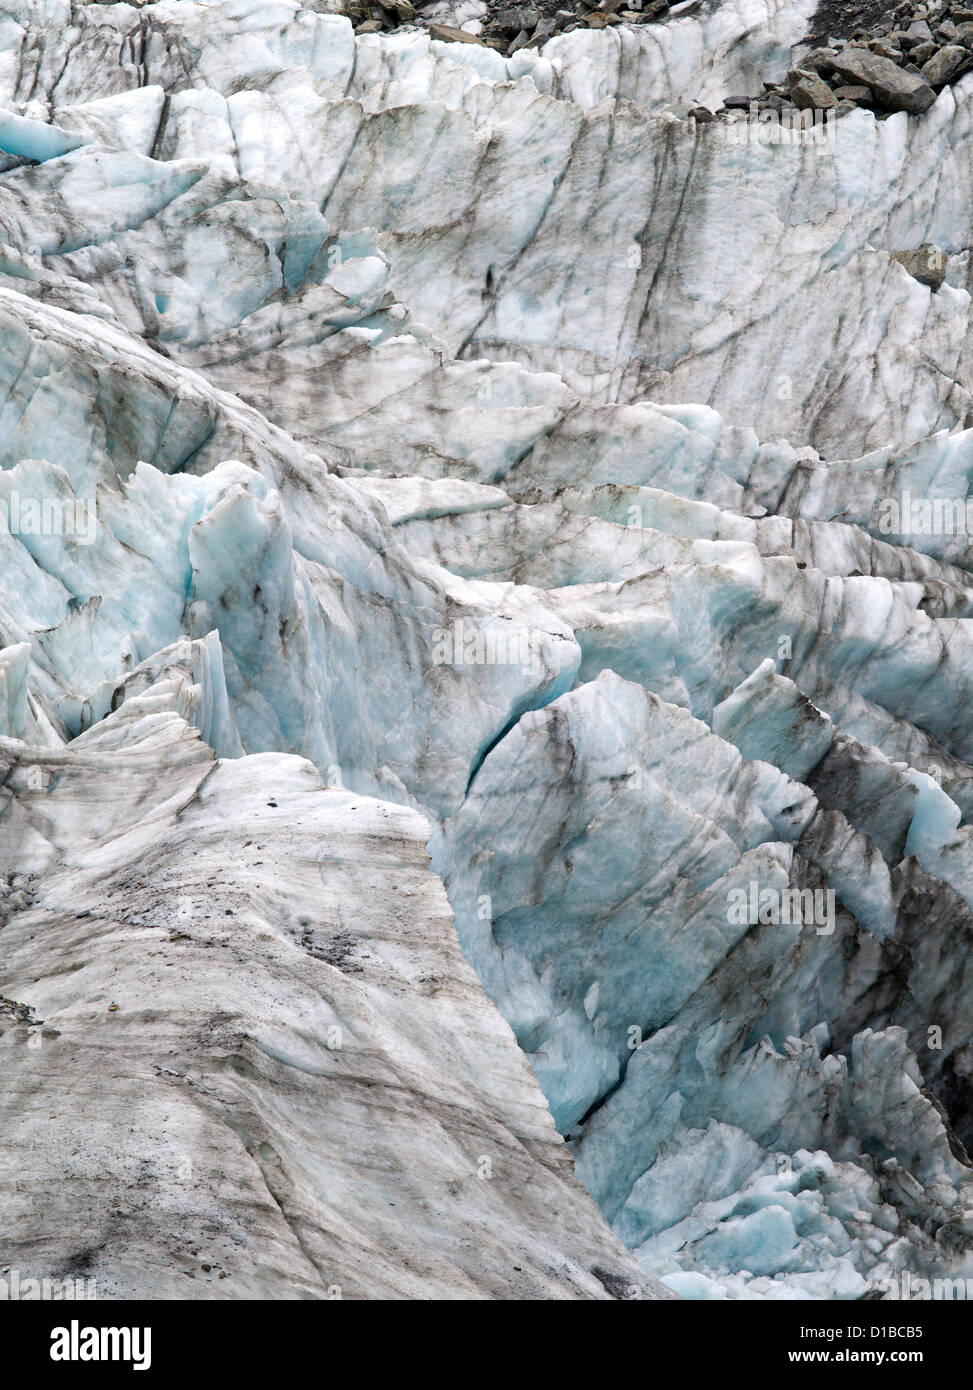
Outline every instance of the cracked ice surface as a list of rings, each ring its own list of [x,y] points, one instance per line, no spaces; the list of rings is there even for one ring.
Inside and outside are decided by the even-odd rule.
[[[22,1047],[33,1025],[6,1026],[5,1105],[18,1118],[29,1086],[61,1097],[60,1038],[81,1058],[61,1124],[24,1138],[4,1259],[43,1271],[99,1232],[97,1273],[120,1290],[172,1297],[199,1221],[216,1223],[210,1276],[221,1296],[294,1296],[597,1297],[635,1287],[696,1297],[858,1297],[887,1277],[973,1274],[970,942],[973,938],[973,617],[967,537],[888,535],[878,509],[888,494],[966,496],[973,463],[967,271],[973,77],[944,92],[925,118],[843,119],[833,145],[747,148],[680,120],[688,107],[785,71],[811,9],[739,0],[668,26],[570,33],[513,58],[411,32],[355,38],[346,20],[264,0],[86,6],[38,0],[0,14],[0,500],[3,516],[54,500],[94,533],[0,532],[0,718],[5,889],[1,995],[33,1010],[42,1046]],[[57,1168],[73,1117],[85,1156],[63,1185],[63,1246],[45,1248],[28,1195]],[[727,910],[756,886],[832,904],[814,923],[752,922]],[[959,256],[936,295],[888,257],[928,238]],[[614,1237],[576,1183],[516,1037]],[[109,1161],[116,1126],[136,1112],[130,1149]],[[145,1171],[160,1201],[132,1207]],[[355,1175],[379,1147],[364,1191]]]

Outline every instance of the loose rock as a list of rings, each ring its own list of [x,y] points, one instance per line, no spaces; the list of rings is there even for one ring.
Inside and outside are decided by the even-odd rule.
[[[922,65],[921,72],[922,78],[932,86],[940,86],[948,82],[957,72],[961,66],[968,61],[970,56],[966,48],[960,45],[949,45],[939,50]]]
[[[881,104],[893,111],[900,110],[918,114],[928,109],[935,101],[936,95],[931,86],[920,77],[906,72],[887,59],[862,48],[850,48],[837,55],[834,64],[836,71],[850,83],[868,86]]]
[[[912,49],[909,55],[910,63],[920,67],[931,58],[937,52],[937,48],[936,44],[930,41],[921,44]]]
[[[872,95],[870,89],[863,85],[848,85],[844,84],[833,88],[833,94],[836,100],[840,101],[844,100],[856,102],[863,102],[870,101]]]
[[[868,48],[873,52],[894,62],[902,61],[902,53],[900,49],[889,41],[882,39],[874,39],[868,41]]]
[[[429,28],[430,35],[434,39],[450,42],[459,42],[487,46],[481,38],[465,31],[451,26],[435,23],[430,23]]]
[[[541,15],[538,10],[525,7],[519,7],[499,11],[493,16],[492,25],[502,32],[518,35],[521,30],[534,31]]]
[[[902,264],[913,278],[937,291],[944,281],[949,258],[948,254],[932,243],[923,243],[919,248],[894,252],[891,259]]]
[[[818,71],[826,71],[832,69],[835,49],[826,47],[819,47],[814,49],[805,57],[801,58],[800,69],[812,69]]]
[[[789,90],[792,100],[800,109],[827,109],[835,106],[838,102],[829,87],[817,73],[793,69],[788,73]]]

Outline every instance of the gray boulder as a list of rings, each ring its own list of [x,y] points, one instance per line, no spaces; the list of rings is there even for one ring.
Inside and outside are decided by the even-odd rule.
[[[799,67],[803,70],[811,69],[816,71],[827,70],[832,67],[835,54],[835,49],[828,47],[817,47],[812,50],[800,60]]]
[[[891,259],[902,264],[911,276],[935,291],[939,289],[944,280],[949,257],[947,253],[931,243],[924,243],[917,248],[898,251],[893,254]]]
[[[889,60],[862,48],[850,48],[836,55],[834,62],[835,71],[850,84],[868,86],[882,106],[894,111],[900,110],[916,114],[925,111],[935,102],[936,94],[932,87],[919,76],[905,72]]]
[[[493,18],[494,25],[503,32],[515,35],[525,29],[531,32],[535,29],[540,17],[540,12],[536,8],[522,7],[515,7],[499,10]]]
[[[923,79],[933,87],[942,85],[948,82],[968,60],[969,56],[968,50],[961,45],[949,45],[940,49],[922,65],[921,72]]]
[[[816,72],[793,68],[788,75],[788,85],[791,98],[800,109],[823,109],[832,108],[837,105],[837,100],[828,86]]]

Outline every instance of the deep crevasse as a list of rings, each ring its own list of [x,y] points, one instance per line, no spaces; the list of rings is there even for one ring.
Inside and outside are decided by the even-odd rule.
[[[834,142],[754,148],[682,119],[690,105],[785,70],[811,10],[748,1],[664,26],[568,34],[512,58],[410,32],[354,38],[348,21],[281,2],[74,7],[39,0],[0,25],[0,230],[0,502],[59,500],[98,516],[93,535],[0,534],[0,730],[7,773],[0,825],[8,875],[3,994],[85,1037],[119,958],[127,962],[132,1040],[111,1050],[127,1096],[163,1056],[136,929],[200,938],[238,891],[250,942],[211,937],[249,975],[294,954],[308,964],[312,1005],[279,976],[259,990],[186,969],[177,1076],[226,1057],[252,1114],[228,1181],[283,1215],[269,1288],[352,1286],[361,1296],[596,1296],[641,1279],[574,1183],[521,1056],[456,955],[434,876],[399,883],[429,838],[466,956],[531,1061],[584,1184],[645,1271],[690,1297],[857,1297],[900,1273],[971,1275],[969,952],[973,922],[971,646],[966,537],[894,536],[879,524],[885,497],[966,497],[973,455],[967,255],[973,77],[946,91],[921,120],[857,113],[839,122]],[[470,1251],[497,1211],[477,1172],[480,1115],[541,1188],[486,1276]],[[430,1165],[403,1107],[366,1196],[352,1194],[361,1134],[387,1123],[356,1096],[362,1066],[422,1101],[441,1141]],[[248,861],[223,878],[224,839],[318,789],[283,849],[295,865],[268,888]],[[728,910],[751,886],[834,895],[832,917],[796,925],[748,922]],[[102,1267],[123,1288],[168,1290],[150,1218],[134,1238],[106,1232]],[[87,950],[90,913],[124,921],[73,994],[47,957],[76,901],[87,904],[61,951]],[[930,239],[953,254],[946,284],[934,294],[889,256]],[[223,1200],[162,1173],[171,1218],[190,1230]],[[220,1146],[188,1106],[172,1161]],[[365,1273],[372,1242],[387,1236],[386,1186],[397,1190],[396,1257]],[[27,1200],[11,1226],[21,1262],[37,1243]],[[347,1124],[326,1155],[308,1105]],[[536,1237],[548,1211],[567,1212],[560,1253]],[[321,1036],[352,1019],[356,1046],[334,1051]],[[205,870],[172,857],[199,834]],[[146,1100],[145,1149],[161,1144]],[[461,1043],[474,1016],[490,1042]]]

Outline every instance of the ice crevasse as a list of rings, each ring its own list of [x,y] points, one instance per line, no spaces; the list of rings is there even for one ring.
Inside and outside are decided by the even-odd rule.
[[[850,114],[825,144],[743,145],[685,118],[690,106],[787,71],[814,7],[734,0],[668,24],[572,32],[510,57],[412,29],[373,35],[291,0],[119,5],[32,0],[0,10],[0,994],[5,1213],[0,1258],[27,1271],[83,1265],[119,1295],[253,1297],[860,1298],[901,1277],[973,1277],[973,1045],[973,589],[966,535],[894,532],[881,521],[887,498],[966,498],[973,472],[968,228],[973,164],[973,75],[945,89],[925,116]],[[890,257],[931,240],[951,255],[945,284],[935,292]],[[57,1209],[41,1221],[32,1195],[43,1185]]]

